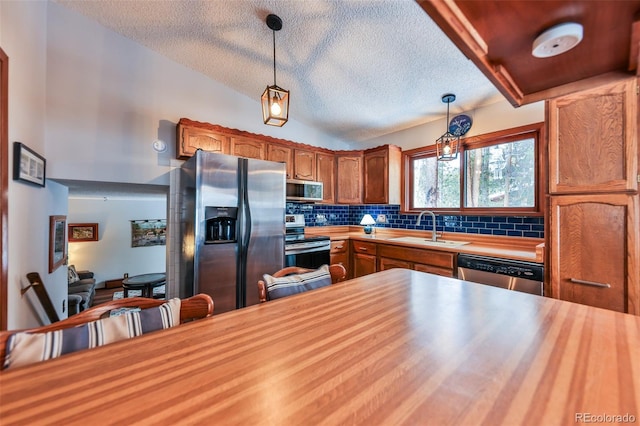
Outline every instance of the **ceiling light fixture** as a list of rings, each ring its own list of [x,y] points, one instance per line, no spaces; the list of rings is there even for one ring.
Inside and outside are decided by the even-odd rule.
[[[446,94],[442,96],[442,102],[447,103],[447,113],[446,122],[447,130],[443,135],[436,140],[436,152],[438,161],[450,161],[456,159],[458,155],[458,148],[461,136],[452,134],[449,130],[449,106],[451,102],[455,101],[456,97],[454,94]]]
[[[275,32],[282,28],[282,21],[277,15],[269,14],[266,19],[267,26],[273,31],[273,62],[274,84],[267,87],[262,95],[262,108],[263,120],[265,124],[281,127],[288,121],[289,99],[289,91],[281,88],[276,84],[276,66],[275,43]]]
[[[564,53],[579,44],[583,37],[583,26],[578,23],[563,23],[549,28],[536,38],[533,44],[532,51],[533,56],[539,58],[543,58],[555,56]]]

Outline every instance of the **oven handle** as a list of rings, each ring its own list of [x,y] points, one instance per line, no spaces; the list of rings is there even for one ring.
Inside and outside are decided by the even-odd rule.
[[[324,251],[330,252],[330,246],[320,246],[318,247],[310,247],[302,248],[294,249],[296,248],[290,249],[289,249],[285,247],[285,255],[291,255],[308,253]]]

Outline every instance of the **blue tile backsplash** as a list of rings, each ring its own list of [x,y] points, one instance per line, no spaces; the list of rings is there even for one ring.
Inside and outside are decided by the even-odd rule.
[[[375,220],[379,214],[386,215],[387,223],[378,223],[376,227],[418,230],[432,230],[432,218],[428,215],[424,215],[419,226],[415,226],[417,214],[400,214],[400,205],[335,205],[287,203],[286,208],[288,214],[304,214],[307,226],[359,225],[360,221],[365,214],[371,214]],[[544,238],[544,219],[539,217],[486,216],[436,215],[436,228],[438,232],[448,232],[471,233],[489,235]]]

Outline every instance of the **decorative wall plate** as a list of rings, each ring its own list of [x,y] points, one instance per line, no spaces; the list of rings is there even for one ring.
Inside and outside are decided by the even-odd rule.
[[[472,119],[467,115],[462,114],[452,118],[449,124],[449,132],[456,136],[461,136],[467,133],[472,125]]]

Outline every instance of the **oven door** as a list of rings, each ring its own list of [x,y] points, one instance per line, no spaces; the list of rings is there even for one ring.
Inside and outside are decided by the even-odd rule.
[[[330,242],[328,245],[327,242],[317,243],[301,243],[285,244],[285,267],[294,266],[311,269],[316,269],[325,264],[330,264]]]

